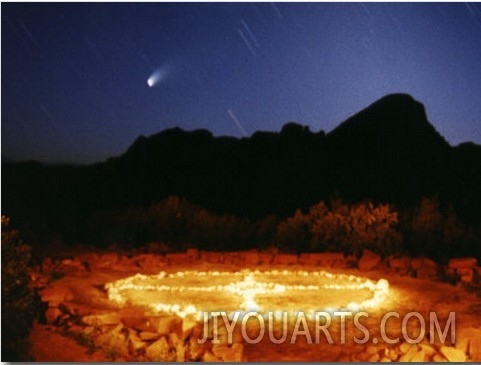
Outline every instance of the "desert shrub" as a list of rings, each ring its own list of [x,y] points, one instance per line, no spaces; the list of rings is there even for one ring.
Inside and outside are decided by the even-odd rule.
[[[257,248],[261,249],[265,249],[269,247],[272,247],[275,243],[276,236],[279,223],[279,218],[275,215],[270,215],[261,219],[260,219],[254,223],[252,228],[253,242]]]
[[[130,207],[128,208],[99,212],[89,219],[87,226],[87,237],[89,244],[96,244],[102,246],[108,246],[115,243],[121,246],[133,246],[142,243],[149,242],[150,236],[148,230],[149,223],[146,210],[142,207]]]
[[[308,251],[311,238],[311,221],[310,216],[301,212],[301,210],[297,209],[294,215],[280,222],[277,227],[276,238],[277,246],[282,252],[297,251]]]
[[[359,254],[363,249],[368,248],[383,255],[387,255],[398,251],[401,245],[402,237],[397,229],[398,219],[397,214],[388,203],[375,205],[370,202],[365,202],[349,205],[336,200],[329,207],[322,201],[311,207],[308,213],[304,214],[298,209],[293,216],[288,218],[280,223],[277,230],[277,243],[284,250],[308,251],[309,249],[319,251],[342,251],[346,253]]]
[[[413,243],[417,246],[417,250],[425,251],[422,253],[432,253],[436,245],[439,245],[442,239],[442,223],[443,219],[440,207],[439,197],[437,196],[431,198],[423,197],[418,205],[414,210],[411,223],[411,236]]]
[[[333,208],[329,210],[323,205],[312,213],[313,217],[311,229],[312,233],[312,242],[314,246],[329,249],[337,248],[347,253],[359,254],[364,249],[368,248],[384,256],[391,254],[399,250],[402,240],[401,236],[397,229],[398,220],[397,213],[393,211],[390,205],[386,204],[381,204],[375,205],[370,202],[363,202],[352,205],[342,204],[336,204]]]
[[[171,196],[146,208],[140,207],[131,207],[99,213],[91,218],[89,224],[89,234],[93,241],[105,246],[115,243],[125,246],[139,246],[146,245],[153,241],[166,243],[174,251],[192,247],[207,249],[229,250],[251,248],[259,241],[259,234],[263,237],[272,236],[277,222],[272,218],[253,223],[248,220],[227,214],[221,215],[210,212],[197,206],[182,198]]]
[[[310,208],[309,212],[311,220],[310,226],[311,236],[311,248],[322,251],[327,250],[327,251],[332,250],[351,251],[349,233],[346,225],[349,215],[349,206],[338,202],[329,209],[323,201]]]
[[[2,254],[1,271],[2,331],[2,361],[26,361],[31,360],[29,357],[29,347],[28,338],[30,330],[39,307],[39,301],[33,289],[29,287],[30,280],[28,269],[31,258],[31,247],[23,243],[19,236],[19,232],[10,228],[9,218],[2,215],[1,222],[2,231],[1,234],[1,244]]]
[[[430,197],[422,197],[418,205],[411,211],[405,212],[401,221],[401,226],[409,251],[414,253],[428,256],[440,261],[445,261],[451,257],[470,255],[481,256],[480,242],[480,238],[473,229],[465,224],[459,219],[455,208],[451,205],[443,206],[438,195]]]
[[[151,239],[169,243],[174,247],[181,249],[192,239],[189,230],[196,211],[201,209],[184,199],[176,196],[171,196],[159,202],[152,204],[146,213],[148,218],[149,224],[148,231]]]
[[[231,215],[215,215],[203,209],[194,213],[188,228],[191,241],[196,242],[199,247],[206,249],[227,250],[243,248],[241,246],[248,244],[249,231],[251,230],[250,224],[247,220],[243,220]]]

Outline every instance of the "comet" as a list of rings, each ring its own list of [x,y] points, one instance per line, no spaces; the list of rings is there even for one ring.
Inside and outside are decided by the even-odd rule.
[[[167,70],[163,67],[160,67],[151,74],[147,80],[147,85],[152,88],[153,87],[157,85],[166,78],[167,74]]]

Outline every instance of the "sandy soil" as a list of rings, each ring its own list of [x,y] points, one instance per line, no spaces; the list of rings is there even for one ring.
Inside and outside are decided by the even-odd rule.
[[[429,318],[429,312],[435,312],[440,320],[445,320],[451,311],[456,313],[456,332],[471,328],[481,328],[481,293],[475,291],[441,282],[428,280],[422,280],[381,271],[361,272],[354,269],[344,270],[294,265],[292,266],[261,266],[249,269],[269,270],[278,269],[317,271],[324,270],[335,273],[351,274],[369,278],[375,281],[383,278],[388,280],[390,285],[390,296],[378,309],[369,312],[369,317],[364,324],[369,327],[372,338],[379,337],[379,324],[383,314],[394,311],[404,314],[414,311],[421,313],[424,318]],[[206,263],[198,263],[190,265],[178,265],[165,266],[158,269],[143,269],[129,265],[85,271],[73,271],[66,276],[51,283],[53,288],[66,288],[73,293],[73,298],[68,305],[75,307],[78,313],[87,314],[107,312],[118,309],[108,299],[104,286],[106,283],[130,276],[136,273],[153,274],[160,271],[175,272],[189,270],[231,270],[241,270],[228,265],[218,265]],[[348,340],[346,344],[331,345],[321,339],[321,344],[307,344],[305,336],[299,336],[294,345],[287,342],[281,345],[274,345],[267,336],[258,344],[244,344],[244,353],[249,361],[347,361],[352,360],[351,354],[366,351],[366,345],[359,345]],[[52,326],[36,324],[31,333],[32,353],[36,361],[111,361],[104,353],[93,351],[70,336],[57,332]],[[339,335],[339,331],[334,325],[330,331],[333,338]],[[328,301],[330,295],[338,295],[333,292],[325,291],[323,299]],[[348,338],[353,338],[355,329],[347,327]],[[400,334],[400,329],[391,328],[391,333]],[[392,327],[401,325],[393,322]]]

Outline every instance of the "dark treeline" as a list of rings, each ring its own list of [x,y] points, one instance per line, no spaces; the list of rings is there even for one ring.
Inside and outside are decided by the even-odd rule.
[[[459,221],[453,206],[442,207],[438,196],[422,198],[413,210],[398,211],[390,204],[374,204],[368,200],[352,204],[343,203],[339,198],[319,202],[304,212],[299,209],[291,216],[281,219],[273,215],[253,221],[227,214],[217,215],[178,197],[171,197],[147,207],[127,208],[99,213],[88,221],[86,232],[89,241],[105,247],[113,243],[122,248],[145,247],[154,242],[165,251],[185,250],[192,247],[207,250],[237,250],[260,249],[294,253],[317,251],[339,251],[349,254],[359,255],[363,249],[370,249],[385,257],[389,255],[425,255],[442,262],[453,256],[474,255],[481,257],[481,238],[478,232]]]
[[[231,249],[277,245],[287,251],[311,249],[345,249],[346,239],[352,240],[353,245],[362,246],[360,237],[341,234],[341,228],[330,238],[320,238],[319,223],[306,230],[290,227],[311,216],[312,207],[326,201],[327,212],[335,210],[332,197],[341,197],[344,211],[360,209],[361,214],[371,215],[370,210],[386,206],[397,216],[391,246],[414,252],[434,252],[440,240],[445,240],[442,249],[445,254],[456,255],[469,252],[479,255],[475,237],[481,236],[481,147],[470,142],[452,148],[427,120],[423,106],[407,95],[398,94],[386,96],[352,117],[327,134],[293,123],[286,124],[279,133],[257,132],[248,138],[215,137],[207,130],[187,132],[177,128],[164,131],[149,137],[139,137],[124,154],[101,163],[84,166],[47,166],[34,162],[2,164],[2,210],[22,232],[30,232],[41,243],[60,237],[67,242],[93,244],[123,243],[133,245],[149,241],[168,241],[172,245],[200,244],[206,248]],[[194,208],[196,218],[218,233],[196,232],[198,242],[182,237],[191,234],[174,221],[156,221],[154,210],[170,202],[174,196],[182,197],[178,202]],[[438,205],[424,224],[433,219],[433,233],[424,235],[414,229],[414,216],[427,205]],[[440,236],[447,225],[452,223],[465,233]],[[165,239],[159,227],[178,227]],[[376,233],[370,245],[376,246]]]

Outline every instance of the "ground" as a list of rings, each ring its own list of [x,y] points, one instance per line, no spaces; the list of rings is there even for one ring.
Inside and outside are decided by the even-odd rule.
[[[61,264],[63,277],[49,280],[49,284],[41,292],[43,300],[51,304],[49,324],[36,323],[31,333],[32,355],[36,361],[94,361],[131,360],[132,351],[108,351],[92,343],[84,334],[90,327],[72,320],[74,316],[81,319],[91,315],[120,312],[119,305],[109,300],[104,284],[139,273],[156,274],[161,271],[172,273],[189,270],[210,272],[214,271],[265,270],[307,271],[308,275],[323,270],[339,274],[350,274],[371,279],[374,283],[381,279],[388,279],[390,286],[389,297],[375,308],[366,309],[369,316],[362,322],[369,330],[370,340],[365,344],[353,343],[353,337],[362,338],[362,333],[348,322],[346,329],[346,343],[340,344],[340,323],[334,319],[329,331],[334,341],[332,346],[322,335],[319,343],[308,343],[305,335],[298,335],[294,344],[290,344],[291,332],[287,342],[274,345],[266,334],[260,343],[252,345],[243,340],[242,361],[360,361],[399,360],[410,348],[402,346],[401,320],[407,313],[418,312],[426,319],[426,332],[429,332],[429,312],[435,312],[441,325],[445,324],[451,312],[455,313],[455,333],[468,339],[465,345],[460,341],[452,345],[468,354],[467,360],[474,360],[473,341],[469,350],[469,335],[481,327],[481,295],[475,290],[434,280],[418,279],[383,270],[361,271],[351,268],[338,268],[303,265],[259,265],[253,266],[210,263],[200,260],[188,263],[160,260],[155,256],[143,255],[140,260],[133,257],[116,258],[109,263],[109,256],[97,256],[68,259]],[[391,345],[383,342],[380,335],[380,323],[383,315],[392,311],[400,313],[401,319],[391,319],[386,329],[390,338],[401,337],[401,342]],[[429,359],[433,361],[433,356],[442,356],[442,345],[438,343],[431,345],[427,333],[423,342],[426,346],[426,355],[421,361],[425,360],[430,352]],[[334,290],[323,290],[323,301],[332,303],[340,300],[339,293]],[[411,323],[414,329],[410,336],[414,338],[420,326],[413,317]],[[113,326],[105,326],[111,334]],[[50,269],[43,268],[41,276]],[[381,340],[377,344],[373,343],[374,338]],[[71,317],[64,315],[60,313],[72,313]],[[390,357],[390,350],[397,351]]]

